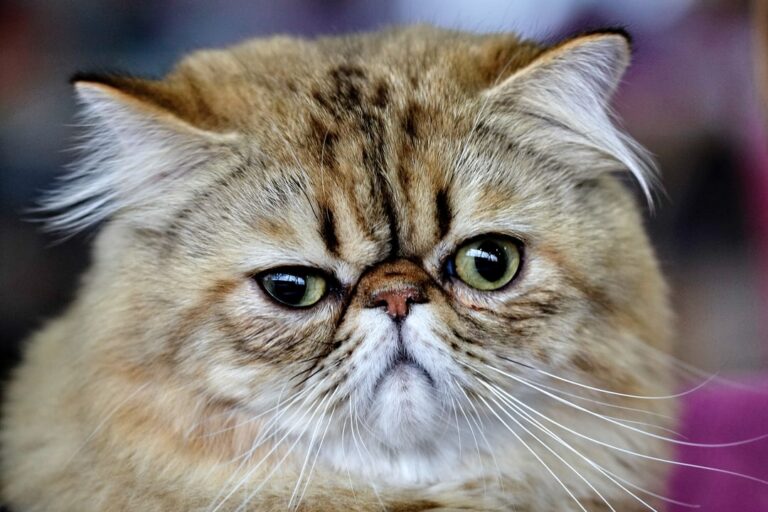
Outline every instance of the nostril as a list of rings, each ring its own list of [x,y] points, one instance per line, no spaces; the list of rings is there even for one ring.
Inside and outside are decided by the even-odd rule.
[[[385,307],[387,314],[394,319],[401,319],[408,315],[410,304],[423,303],[427,301],[420,289],[413,287],[406,287],[395,289],[383,290],[373,293],[369,302],[368,307],[374,308],[379,307]]]
[[[372,308],[386,307],[388,303],[385,299],[384,299],[378,298],[380,299],[375,299],[370,302],[369,303],[367,307]]]
[[[419,294],[406,297],[406,303],[409,304],[420,304],[428,302],[428,301],[420,292]]]

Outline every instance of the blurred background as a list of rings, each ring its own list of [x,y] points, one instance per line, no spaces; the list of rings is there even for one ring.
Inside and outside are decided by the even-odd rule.
[[[647,218],[665,273],[671,280],[680,333],[675,355],[700,369],[759,385],[768,368],[768,141],[755,70],[768,68],[768,55],[756,55],[755,25],[768,25],[768,10],[757,15],[751,2],[732,0],[470,0],[375,1],[331,0],[233,1],[125,0],[10,1],[0,1],[0,347],[3,373],[17,361],[21,340],[71,300],[81,271],[88,265],[89,234],[60,243],[40,232],[39,226],[23,221],[24,212],[64,169],[72,155],[68,151],[75,133],[75,103],[67,79],[76,70],[122,69],[141,75],[162,75],[180,55],[197,48],[226,45],[248,37],[279,33],[309,36],[373,29],[392,24],[424,22],[476,31],[515,31],[527,37],[550,41],[590,28],[624,26],[635,38],[635,59],[614,102],[627,130],[656,156],[662,169],[665,194],[660,194],[656,213]],[[768,413],[755,427],[761,433],[768,433]],[[753,510],[745,506],[721,510]],[[762,460],[768,468],[768,448]]]

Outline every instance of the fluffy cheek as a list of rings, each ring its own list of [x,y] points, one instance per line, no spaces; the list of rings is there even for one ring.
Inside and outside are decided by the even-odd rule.
[[[277,400],[283,398],[292,391],[301,379],[301,371],[331,345],[330,338],[333,334],[334,316],[329,307],[300,311],[292,311],[268,302],[254,288],[254,284],[244,280],[218,300],[199,305],[195,308],[197,326],[186,333],[177,353],[178,370],[186,375],[191,386],[199,388],[209,396],[230,401],[253,410],[274,406]]]

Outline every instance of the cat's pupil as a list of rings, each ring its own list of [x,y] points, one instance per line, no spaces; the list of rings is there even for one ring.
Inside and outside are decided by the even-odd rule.
[[[474,264],[479,275],[490,282],[496,282],[503,278],[507,270],[508,263],[506,253],[503,248],[496,243],[490,240],[485,240],[468,254],[474,258]]]
[[[268,278],[268,285],[272,294],[277,298],[289,304],[299,304],[305,295],[307,290],[307,280],[302,276],[291,274],[279,274],[274,274]]]

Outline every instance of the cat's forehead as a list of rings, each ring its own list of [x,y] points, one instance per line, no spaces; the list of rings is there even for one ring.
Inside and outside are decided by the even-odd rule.
[[[293,253],[306,253],[306,239],[317,238],[328,253],[346,257],[366,245],[385,256],[421,257],[449,233],[462,226],[464,238],[499,230],[499,219],[524,218],[524,209],[544,217],[555,206],[573,204],[577,199],[550,197],[554,193],[626,166],[645,184],[646,166],[611,126],[602,109],[629,57],[626,39],[615,35],[585,36],[582,41],[546,49],[508,35],[479,36],[425,27],[413,27],[370,35],[309,40],[282,37],[253,41],[227,49],[197,52],[186,58],[166,77],[158,81],[110,76],[77,77],[78,92],[92,115],[111,128],[97,132],[99,140],[110,134],[122,139],[108,147],[126,148],[140,140],[152,150],[106,155],[113,160],[116,178],[122,164],[137,168],[115,180],[121,190],[102,192],[102,179],[87,191],[94,199],[105,193],[113,202],[92,201],[57,220],[63,226],[85,225],[116,212],[136,212],[143,224],[155,227],[166,224],[164,210],[174,210],[170,229],[175,233],[193,217],[202,231],[223,232],[240,217],[259,227],[261,238],[292,242]],[[164,194],[172,199],[146,208],[145,203]],[[74,205],[71,193],[58,203]],[[239,222],[232,240],[240,240]]]
[[[317,99],[296,115],[294,133],[269,138],[266,149],[262,138],[255,140],[256,150],[265,157],[246,162],[238,171],[240,182],[251,184],[252,195],[246,199],[260,205],[254,224],[268,236],[295,243],[295,249],[306,250],[307,245],[322,245],[327,255],[353,262],[360,259],[375,260],[387,255],[423,256],[445,236],[455,218],[456,193],[468,195],[470,190],[456,190],[457,160],[462,142],[471,132],[470,120],[436,111],[437,107],[413,98],[399,105],[361,100],[354,108],[340,109],[338,102],[353,101],[348,97],[333,99],[319,94]],[[228,187],[242,198],[243,194]]]
[[[528,64],[543,51],[542,47],[509,34],[477,35],[419,26],[386,31],[377,34],[313,40],[284,37],[254,40],[226,49],[195,52],[184,59],[164,80],[172,92],[175,110],[198,126],[263,132],[271,123],[278,123],[281,131],[292,132],[299,114],[319,103],[329,113],[352,113],[363,103],[383,108],[392,104],[403,108],[412,97],[431,98],[445,104],[460,103]]]
[[[532,57],[533,47],[520,45],[519,55],[510,49],[510,37],[458,38],[450,51],[441,39],[451,36],[443,31],[431,38],[415,38],[420,29],[390,33],[393,48],[364,39],[334,40],[313,43],[292,39],[252,43],[221,52],[203,52],[185,60],[170,78],[198,84],[190,93],[223,123],[229,123],[245,135],[248,142],[265,160],[245,166],[244,179],[252,182],[260,193],[252,200],[267,202],[269,207],[260,209],[259,226],[282,239],[297,238],[305,244],[313,237],[323,240],[328,253],[347,259],[362,253],[361,248],[370,247],[369,253],[391,252],[412,256],[424,254],[445,236],[456,216],[457,193],[469,197],[471,190],[454,190],[458,158],[468,142],[477,119],[471,101],[500,73],[499,62],[503,58],[508,67],[519,66]],[[496,44],[505,52],[488,57],[489,48]],[[413,46],[402,46],[412,39]]]

